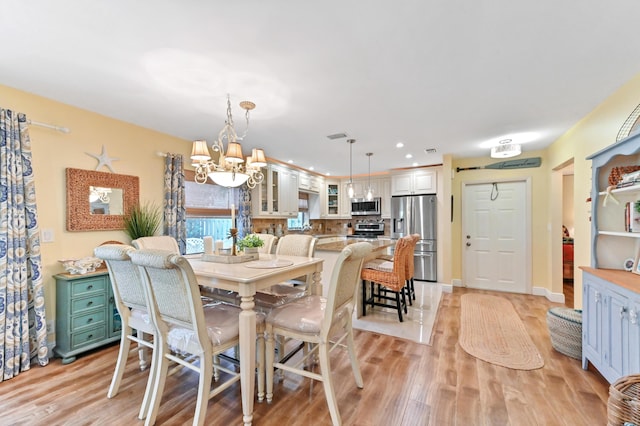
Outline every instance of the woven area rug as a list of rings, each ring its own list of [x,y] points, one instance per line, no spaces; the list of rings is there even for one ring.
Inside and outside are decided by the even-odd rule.
[[[482,294],[464,294],[461,298],[461,324],[459,336],[459,344],[469,354],[484,361],[509,368],[521,370],[531,370],[543,367],[544,361],[511,303],[506,298]]]

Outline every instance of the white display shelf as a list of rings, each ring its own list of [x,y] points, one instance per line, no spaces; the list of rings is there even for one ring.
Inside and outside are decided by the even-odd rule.
[[[604,235],[621,237],[634,238],[640,238],[640,232],[628,232],[608,231],[600,230],[599,232],[598,230],[598,235]]]

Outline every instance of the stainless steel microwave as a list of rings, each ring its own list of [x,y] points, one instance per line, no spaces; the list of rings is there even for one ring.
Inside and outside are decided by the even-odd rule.
[[[376,197],[371,200],[367,200],[366,198],[355,198],[351,199],[351,216],[377,215],[381,215],[381,197]]]

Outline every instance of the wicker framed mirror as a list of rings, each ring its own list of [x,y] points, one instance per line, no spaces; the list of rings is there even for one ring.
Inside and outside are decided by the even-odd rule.
[[[124,229],[123,221],[124,215],[135,205],[139,203],[139,177],[133,176],[86,170],[67,168],[66,175],[67,231],[87,231]],[[112,203],[115,207],[112,212],[119,214],[109,214],[109,210],[97,209],[92,206],[92,200],[95,196],[96,189],[109,193],[111,197],[115,197]]]

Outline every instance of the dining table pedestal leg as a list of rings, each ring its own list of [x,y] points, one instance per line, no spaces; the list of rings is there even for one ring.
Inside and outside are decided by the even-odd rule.
[[[241,305],[242,311],[239,318],[239,335],[240,357],[241,387],[243,418],[244,425],[252,425],[255,386],[256,350],[256,313],[254,310],[254,303],[255,287],[250,285],[240,287]]]

